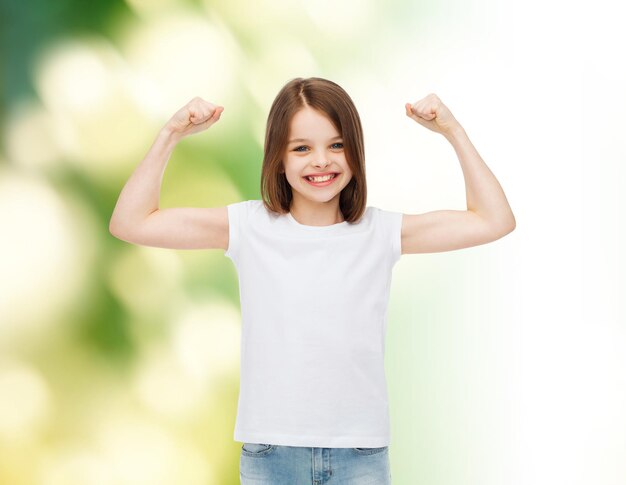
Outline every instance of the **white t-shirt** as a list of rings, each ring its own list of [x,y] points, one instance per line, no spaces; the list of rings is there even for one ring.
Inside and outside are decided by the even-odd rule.
[[[359,223],[342,222],[327,226],[300,225],[291,214],[279,214],[266,210],[262,200],[249,200],[228,205],[229,229],[229,246],[225,253],[234,263],[238,273],[242,322],[240,382],[238,409],[234,433],[234,441],[294,446],[321,447],[380,447],[389,445],[391,440],[384,358],[388,300],[393,266],[401,255],[401,232],[402,214],[368,206]]]

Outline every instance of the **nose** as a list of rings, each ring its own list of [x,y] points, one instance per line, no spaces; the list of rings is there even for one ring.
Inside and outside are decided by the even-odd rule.
[[[324,168],[324,167],[328,166],[331,162],[327,159],[318,159],[312,164],[316,167]]]

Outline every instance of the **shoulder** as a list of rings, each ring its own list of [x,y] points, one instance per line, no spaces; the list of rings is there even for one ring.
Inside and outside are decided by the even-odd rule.
[[[263,200],[258,200],[254,199],[252,200],[247,200],[235,202],[228,204],[228,207],[231,207],[239,209],[246,209],[263,204]]]
[[[256,221],[262,219],[269,219],[270,213],[266,207],[263,200],[255,199],[252,199],[233,203],[228,205],[228,209],[229,219],[239,224],[247,224],[252,221]]]
[[[403,213],[397,211],[386,209],[381,208],[373,206],[368,206],[366,210],[366,215],[368,211],[372,214],[370,217],[374,217],[384,224],[397,224],[402,222]]]
[[[395,264],[399,259],[401,255],[401,240],[403,217],[404,213],[396,211],[372,206],[368,206],[367,210],[370,214],[370,217],[374,223],[375,230],[379,235],[386,251],[391,255],[391,265]]]
[[[241,214],[245,214],[253,211],[258,210],[265,206],[262,200],[251,199],[253,200],[246,200],[232,203],[227,205],[230,211],[235,211]]]

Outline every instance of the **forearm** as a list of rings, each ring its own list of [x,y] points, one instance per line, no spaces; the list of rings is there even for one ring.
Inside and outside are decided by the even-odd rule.
[[[161,185],[165,169],[168,161],[178,140],[168,129],[163,128],[158,134],[147,154],[134,171],[124,186],[119,196],[110,221],[110,229],[132,226],[145,219],[151,213],[158,209]]]
[[[470,140],[463,128],[460,127],[451,133],[444,135],[452,145],[460,162],[464,177],[466,190],[466,199],[467,209],[476,213],[500,229],[510,229],[515,227],[515,219],[503,190],[498,181],[486,164]]]

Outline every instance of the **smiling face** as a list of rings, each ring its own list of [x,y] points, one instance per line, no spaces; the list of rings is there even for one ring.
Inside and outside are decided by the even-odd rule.
[[[343,141],[340,134],[328,118],[318,111],[307,106],[296,113],[292,118],[286,150],[283,160],[283,165],[286,177],[293,191],[294,204],[300,197],[316,202],[328,202],[336,198],[337,205],[341,191],[351,181],[352,173],[347,162],[344,150]],[[312,181],[307,179],[307,175],[328,173],[334,174],[330,180]]]

